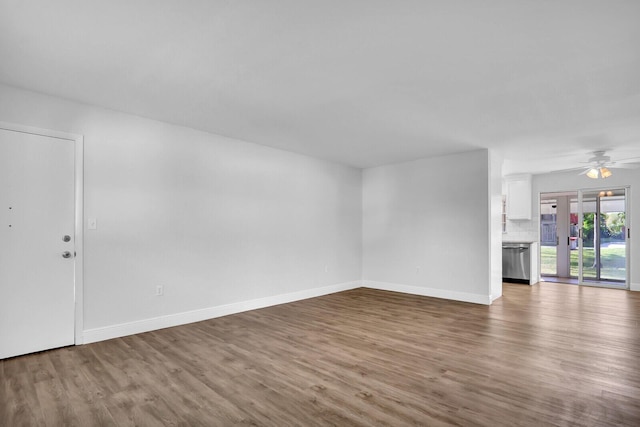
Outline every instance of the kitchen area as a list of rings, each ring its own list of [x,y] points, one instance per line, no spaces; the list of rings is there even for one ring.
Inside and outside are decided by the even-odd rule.
[[[504,282],[519,283],[530,285],[538,283],[540,279],[539,264],[538,230],[536,225],[536,221],[532,221],[532,176],[528,174],[518,174],[505,177],[503,185],[503,204],[502,225],[503,229],[502,252],[502,274]]]
[[[556,175],[540,175],[516,174],[503,177],[502,222],[502,280],[506,282],[534,285],[540,281],[621,289],[639,289],[631,280],[630,267],[631,260],[630,189],[627,179],[608,178],[606,182],[600,180],[593,182],[582,174],[576,174],[570,183],[562,185],[566,189],[562,191],[554,190],[561,186]],[[623,173],[617,172],[616,178]]]

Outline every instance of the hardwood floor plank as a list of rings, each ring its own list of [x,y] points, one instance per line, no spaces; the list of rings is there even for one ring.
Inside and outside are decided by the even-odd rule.
[[[412,425],[445,426],[541,426],[640,426],[640,293],[544,283],[533,286],[504,284],[504,294],[491,307],[362,288],[197,323],[87,345],[54,350],[0,361],[0,425],[155,426],[159,425],[218,426],[262,425],[347,426],[389,426]]]

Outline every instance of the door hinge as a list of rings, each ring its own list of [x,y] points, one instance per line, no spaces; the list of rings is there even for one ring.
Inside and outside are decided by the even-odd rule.
[[[627,239],[630,239],[631,235],[630,237],[630,228],[627,228]]]

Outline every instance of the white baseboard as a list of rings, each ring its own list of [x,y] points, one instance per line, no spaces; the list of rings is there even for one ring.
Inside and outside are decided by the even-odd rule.
[[[374,289],[384,290],[431,297],[453,300],[473,303],[487,305],[491,305],[491,295],[486,295],[476,294],[439,289],[421,287],[391,283],[364,280],[362,282],[362,286]]]
[[[120,324],[87,330],[83,331],[83,343],[85,344],[166,328],[215,318],[261,308],[297,301],[361,287],[361,281],[353,281],[290,293],[244,301],[196,310]]]
[[[634,282],[630,283],[630,290],[633,291],[640,291],[640,283],[632,283]]]

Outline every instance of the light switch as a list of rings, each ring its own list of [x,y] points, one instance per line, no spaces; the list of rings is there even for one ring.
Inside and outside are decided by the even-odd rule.
[[[89,218],[88,221],[88,229],[92,230],[96,230],[97,228],[97,219],[95,218]]]

